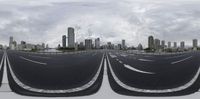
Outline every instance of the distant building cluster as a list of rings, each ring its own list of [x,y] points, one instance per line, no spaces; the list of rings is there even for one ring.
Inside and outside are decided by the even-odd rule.
[[[156,38],[155,37],[155,40],[153,36],[149,36],[148,39],[148,50],[151,51],[157,52],[170,51],[182,51],[193,50],[197,50],[198,48],[198,41],[197,39],[193,39],[193,43],[192,41],[193,46],[190,48],[186,48],[185,43],[186,42],[182,41],[180,42],[180,46],[178,46],[177,42],[170,42],[170,41],[166,44],[165,40],[160,40]]]
[[[74,28],[70,27],[68,27],[68,32],[67,36],[65,35],[62,36],[62,47],[59,43],[58,48],[59,49],[66,49],[77,50],[81,49],[81,50],[85,49],[87,50],[94,49],[98,49],[102,48],[100,44],[100,38],[96,38],[94,41],[94,44],[92,39],[85,39],[85,41],[83,42],[77,43],[79,42],[75,42],[75,32]],[[68,47],[67,44],[67,40],[68,42]]]
[[[187,51],[194,50],[192,51],[200,50],[199,46],[198,45],[198,41],[197,39],[193,39],[192,42],[192,47],[186,47],[185,41],[178,42],[180,43],[168,41],[167,43],[165,40],[161,40],[152,36],[149,36],[148,39],[148,46],[147,48],[143,48],[142,44],[138,44],[138,46],[136,47],[128,47],[126,44],[126,40],[124,39],[121,40],[121,43],[117,44],[113,44],[112,42],[108,42],[102,46],[100,38],[90,39],[88,38],[83,41],[79,42],[76,42],[75,35],[75,29],[72,27],[68,27],[67,34],[62,36],[62,44],[59,44],[58,47],[59,50],[82,50],[101,49],[105,49],[124,50],[130,50],[128,49],[134,50],[150,52],[170,52]],[[48,49],[48,43],[46,46],[45,43],[40,44],[36,44],[26,43],[25,41],[21,41],[18,45],[17,43],[12,36],[11,36],[9,40],[9,49],[14,50],[41,50]],[[0,49],[3,49],[3,47],[4,46],[0,45]]]
[[[11,36],[9,40],[9,49],[12,50],[28,50],[26,51],[33,50],[41,50],[48,49],[48,43],[46,46],[45,43],[40,44],[36,44],[26,43],[25,41],[21,41],[18,45],[17,43],[12,36]]]
[[[117,44],[117,45],[111,43],[113,42],[107,42],[107,46],[106,44],[105,48],[110,49],[122,50],[126,50],[127,48],[126,43],[124,39],[122,39],[121,42],[121,44]]]

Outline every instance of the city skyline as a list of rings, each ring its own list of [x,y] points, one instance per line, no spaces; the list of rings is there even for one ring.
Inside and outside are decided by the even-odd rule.
[[[157,38],[163,39],[167,41],[171,41],[176,42],[181,41],[185,41],[185,46],[192,44],[191,39],[197,38],[196,39],[200,38],[199,29],[200,24],[197,22],[200,20],[198,12],[200,12],[198,8],[200,1],[196,1],[186,0],[182,1],[178,0],[173,0],[173,5],[170,1],[163,1],[159,0],[153,1],[140,1],[136,0],[118,1],[109,0],[97,1],[93,0],[79,1],[74,2],[68,1],[47,1],[41,0],[40,4],[36,1],[18,0],[11,2],[4,1],[0,1],[1,11],[0,19],[1,22],[0,27],[1,28],[0,35],[0,43],[4,45],[9,45],[8,37],[12,36],[16,38],[14,39],[18,42],[23,39],[28,42],[39,43],[48,43],[50,47],[55,47],[62,42],[60,39],[60,35],[66,34],[66,27],[74,27],[76,32],[78,33],[76,40],[83,43],[84,39],[90,38],[94,39],[98,37],[101,38],[103,44],[110,42],[117,44],[121,42],[121,39],[126,39],[127,46],[137,46],[140,42],[144,47],[148,47],[147,46],[146,42],[148,42],[146,38],[150,35],[153,35]],[[164,16],[162,12],[166,12]]]
[[[59,47],[66,48],[74,48],[78,47],[83,46],[87,49],[93,49],[91,48],[99,49],[104,46],[112,46],[113,50],[115,47],[116,46],[118,46],[118,48],[123,49],[127,49],[129,47],[133,47],[137,48],[138,47],[154,49],[174,48],[183,48],[181,49],[190,48],[198,48],[200,47],[198,39],[192,39],[191,41],[191,45],[185,45],[185,41],[180,41],[176,42],[170,41],[162,40],[158,38],[154,38],[152,35],[148,36],[147,40],[146,45],[149,45],[145,47],[142,46],[145,46],[140,43],[138,43],[138,46],[132,46],[134,45],[128,46],[127,47],[126,41],[125,39],[121,39],[121,43],[118,43],[108,42],[105,44],[101,43],[105,41],[101,41],[99,37],[98,37],[94,39],[87,38],[83,40],[85,41],[75,42],[76,38],[74,32],[74,28],[69,26],[68,31],[66,34],[68,34],[68,38],[65,34],[63,36],[62,34],[61,44],[59,44],[55,47],[49,47],[49,44],[45,45],[44,41],[42,44],[43,48],[47,48],[45,47],[48,46],[48,48],[61,48]],[[15,41],[13,36],[10,36],[9,39],[9,45],[6,47],[9,47],[11,49],[16,49],[20,43],[19,44],[16,40]],[[39,43],[36,44],[29,42],[27,44],[34,46],[35,45],[39,45]],[[27,41],[21,40],[21,45],[23,41],[26,45],[26,42]],[[69,36],[72,39],[68,39]],[[70,33],[70,30],[73,30],[73,32],[71,31]],[[74,43],[74,46],[72,46],[73,45]],[[73,34],[70,34],[71,33]],[[66,42],[67,41],[69,42]],[[70,44],[71,42],[71,45]]]

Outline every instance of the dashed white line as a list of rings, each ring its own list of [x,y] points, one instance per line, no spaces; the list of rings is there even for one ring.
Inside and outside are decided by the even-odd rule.
[[[166,59],[170,59],[177,58],[185,56],[186,55],[178,55],[180,56],[175,56],[164,58]]]
[[[118,56],[111,54],[110,55],[111,58],[116,58]]]
[[[173,62],[170,63],[173,64],[174,64],[182,62],[189,59],[193,57],[194,56],[190,56],[190,57],[185,58],[181,60]]]
[[[149,74],[156,74],[152,72],[148,72],[137,69],[129,65],[125,64],[124,63],[124,67],[125,67],[129,69],[140,73]]]
[[[122,64],[124,62],[120,61],[118,62]]]
[[[121,54],[121,56],[126,57],[129,55]]]
[[[38,56],[28,55],[31,57],[42,58],[46,59],[50,59],[51,57]]]
[[[154,60],[142,59],[137,59],[140,61],[149,62],[153,62]]]
[[[20,56],[20,58],[30,62],[37,63],[35,64],[47,65],[47,63],[44,63],[36,61],[29,59],[28,59],[24,57]]]

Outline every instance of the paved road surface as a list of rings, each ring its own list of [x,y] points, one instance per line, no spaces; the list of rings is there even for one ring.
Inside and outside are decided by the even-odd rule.
[[[27,88],[30,91],[38,91],[36,92],[41,93],[48,94],[50,96],[60,96],[58,95],[52,95],[55,94],[60,94],[58,93],[66,94],[66,92],[68,96],[72,95],[69,93],[77,92],[83,89],[85,90],[90,86],[94,86],[92,90],[96,89],[93,93],[97,91],[101,84],[101,80],[97,79],[102,76],[98,76],[102,74],[102,70],[101,70],[103,62],[103,52],[90,52],[74,53],[68,54],[50,55],[46,55],[30,53],[26,53],[14,51],[7,51],[8,57],[8,66],[9,64],[11,69],[10,73],[11,75],[13,70],[15,77],[25,85],[20,86],[26,88],[27,86],[32,88]],[[27,94],[23,92],[19,92],[19,90],[14,86],[11,86],[11,89],[21,94]],[[99,82],[95,85],[93,85],[94,82]],[[71,94],[74,95],[80,95],[78,94]],[[29,93],[31,95],[35,95],[30,93]],[[96,78],[95,80],[95,76],[97,76]],[[90,94],[92,93],[88,93],[86,94]],[[12,76],[14,79],[13,75]],[[20,84],[19,82],[18,85]]]
[[[187,53],[174,55],[141,55],[129,54],[121,52],[117,52],[111,51],[112,52],[108,52],[108,64],[110,68],[110,80],[112,88],[118,93],[122,94],[133,95],[167,95],[173,95],[170,93],[172,92],[176,94],[172,94],[174,95],[187,94],[197,91],[199,88],[199,84],[197,85],[193,88],[188,91],[181,93],[181,92],[177,94],[176,92],[177,92],[181,91],[190,87],[197,82],[199,74],[200,58],[200,54],[196,52]]]
[[[0,87],[2,83],[3,71],[3,52],[4,51],[0,50]]]

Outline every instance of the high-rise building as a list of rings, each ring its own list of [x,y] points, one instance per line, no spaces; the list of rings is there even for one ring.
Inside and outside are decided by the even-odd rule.
[[[143,50],[143,48],[142,44],[139,44],[137,48],[139,50]]]
[[[45,43],[42,43],[42,46],[44,50],[45,48]]]
[[[81,49],[85,48],[84,45],[84,43],[82,42],[80,42],[78,48]]]
[[[14,40],[12,35],[11,37],[10,35],[9,44],[10,49],[11,48]]]
[[[181,42],[180,43],[180,48],[183,49],[185,48],[185,42],[183,41]]]
[[[197,39],[193,39],[193,48],[197,48],[198,46],[198,40]]]
[[[23,51],[26,47],[26,42],[25,41],[21,41],[21,48]]]
[[[121,50],[122,49],[122,45],[120,44],[116,45],[118,46],[118,50]]]
[[[161,44],[162,49],[166,48],[165,47],[165,41],[163,40],[162,39]]]
[[[68,29],[68,47],[70,48],[74,48],[75,46],[75,39],[74,28],[70,27]]]
[[[122,40],[122,49],[126,49],[126,47],[125,40]]]
[[[177,42],[174,42],[174,46],[172,47],[177,48]]]
[[[85,39],[85,49],[92,49],[92,39]]]
[[[159,39],[155,39],[154,41],[155,47],[156,50],[160,49],[160,40]]]
[[[58,49],[62,48],[61,47],[60,43],[59,45],[58,43]]]
[[[149,36],[148,39],[148,48],[153,49],[154,49],[154,40],[153,36]]]
[[[112,49],[112,43],[111,42],[107,42],[107,49]]]
[[[95,41],[95,48],[98,49],[100,48],[100,38],[96,38]]]
[[[49,49],[49,45],[47,43],[46,45],[46,49]]]
[[[168,48],[171,48],[171,42],[168,42]]]
[[[62,38],[62,47],[65,48],[66,48],[66,35],[63,35]]]

